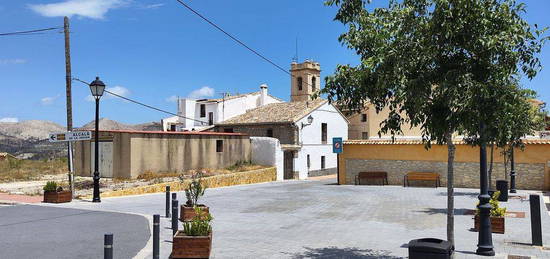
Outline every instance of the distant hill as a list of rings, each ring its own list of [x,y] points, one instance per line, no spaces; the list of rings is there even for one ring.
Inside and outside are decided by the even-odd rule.
[[[50,121],[36,120],[29,120],[15,123],[5,122],[0,122],[0,152],[7,152],[20,157],[37,159],[66,156],[66,143],[49,143],[48,138],[49,134],[53,132],[65,132],[66,128],[56,123]],[[162,130],[161,123],[153,122],[133,125],[120,123],[103,117],[99,122],[100,130],[133,130],[156,131]],[[92,121],[79,128],[82,129],[95,129],[95,121]]]
[[[158,131],[162,130],[162,125],[156,122],[152,122],[140,124],[136,124],[134,125],[121,123],[107,118],[101,118],[99,121],[99,130],[126,130],[149,131]],[[81,127],[78,129],[91,129],[91,130],[95,129],[95,119]]]

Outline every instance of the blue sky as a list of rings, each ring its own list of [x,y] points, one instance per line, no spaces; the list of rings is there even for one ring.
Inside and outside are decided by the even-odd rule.
[[[74,77],[91,82],[97,74],[115,92],[170,111],[176,111],[172,96],[216,97],[221,92],[244,93],[258,90],[260,84],[267,83],[271,94],[288,101],[290,77],[235,43],[181,6],[174,0],[26,0],[10,1],[2,0],[0,4],[0,33],[40,28],[62,26],[64,15],[71,14],[72,73]],[[338,42],[337,38],[346,28],[332,20],[337,9],[324,6],[322,0],[235,1],[185,0],[195,9],[284,68],[288,68],[295,53],[295,38],[299,38],[299,59],[311,58],[321,63],[323,77],[332,73],[338,63],[356,63],[356,57]],[[49,120],[65,125],[65,75],[63,34],[55,30],[44,34],[4,37],[0,38],[0,121],[12,118],[20,121],[34,119]],[[103,97],[101,108],[101,116],[127,123],[158,121],[167,115],[115,98]],[[73,81],[73,114],[75,127],[94,119],[94,104],[88,100],[89,90],[87,86]],[[533,81],[524,80],[524,86],[536,90],[543,101],[550,102],[550,91],[546,86],[550,80],[550,45],[546,45],[540,57],[545,68]],[[550,1],[528,0],[526,20],[549,27]]]

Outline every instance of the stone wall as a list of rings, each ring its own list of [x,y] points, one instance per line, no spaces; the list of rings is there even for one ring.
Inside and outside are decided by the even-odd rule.
[[[327,169],[313,170],[308,171],[308,177],[312,177],[319,176],[329,175],[336,174],[337,172],[337,168],[325,168]]]
[[[276,168],[274,167],[236,173],[219,175],[203,178],[203,182],[208,188],[212,188],[236,185],[249,184],[274,181],[276,180]],[[167,185],[169,185],[172,192],[177,191],[183,191],[189,185],[190,179],[183,182],[177,181],[137,187],[121,190],[106,192],[101,194],[101,198],[144,194],[164,192]],[[92,198],[91,197],[83,197],[85,198]]]
[[[442,186],[446,186],[447,178],[447,162],[403,160],[376,160],[354,159],[345,159],[346,168],[345,179],[345,184],[354,184],[355,175],[362,171],[384,171],[388,172],[388,181],[390,185],[403,185],[404,175],[408,172],[435,172],[440,174]],[[544,175],[545,165],[536,163],[516,163],[516,189],[542,190],[544,186]],[[475,162],[454,162],[454,186],[465,188],[479,188],[479,163]],[[509,176],[504,176],[504,167],[503,163],[494,163],[492,182],[494,187],[496,180],[507,179],[509,180]],[[421,186],[433,186],[433,183],[417,183]],[[418,185],[415,183],[411,182],[411,186]]]

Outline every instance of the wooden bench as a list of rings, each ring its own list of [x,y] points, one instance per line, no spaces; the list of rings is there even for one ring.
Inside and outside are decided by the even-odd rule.
[[[436,188],[441,186],[440,183],[440,176],[438,173],[428,172],[408,172],[404,177],[404,187],[410,186],[409,183],[410,180],[432,181],[436,182],[434,183]]]
[[[355,185],[360,185],[362,179],[381,179],[382,181],[382,185],[387,184],[388,184],[387,173],[388,172],[359,172],[358,175],[355,176]]]

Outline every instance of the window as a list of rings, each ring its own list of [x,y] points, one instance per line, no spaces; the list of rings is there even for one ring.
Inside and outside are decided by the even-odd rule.
[[[321,169],[325,169],[325,156],[321,156]]]
[[[223,140],[216,140],[216,152],[223,152]]]
[[[302,77],[298,77],[297,80],[297,86],[299,91],[303,90],[302,89]]]
[[[233,128],[225,128],[224,131],[226,133],[233,133],[234,132]]]
[[[316,78],[314,75],[312,78],[312,91],[315,92],[316,90]]]
[[[362,132],[362,139],[368,139],[368,132]]]
[[[209,112],[209,116],[208,121],[209,125],[213,125],[214,118],[213,116],[213,112]]]
[[[361,120],[362,122],[366,122],[367,120],[367,114],[362,114]]]
[[[267,129],[267,131],[266,136],[269,137],[273,137],[273,129]]]
[[[200,116],[201,118],[206,117],[206,109],[205,104],[201,104],[200,107]]]
[[[307,167],[310,168],[311,166],[310,156],[308,153],[307,158]]]
[[[322,123],[321,126],[321,140],[323,144],[326,144],[327,140],[327,123]]]

